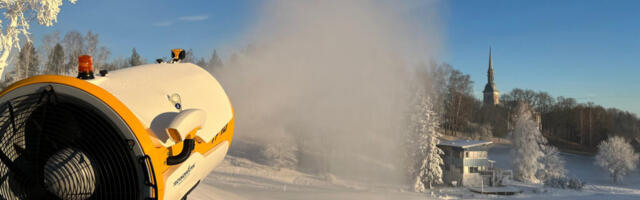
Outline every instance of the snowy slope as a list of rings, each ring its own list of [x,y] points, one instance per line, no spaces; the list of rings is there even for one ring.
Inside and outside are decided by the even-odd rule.
[[[329,175],[323,177],[319,176],[315,176],[288,169],[279,169],[259,164],[243,158],[228,156],[219,167],[212,172],[189,197],[189,199],[205,200],[206,199],[226,199],[230,200],[239,199],[350,199],[424,199],[424,194],[420,194],[411,192],[402,192],[398,187],[381,184],[371,184],[348,182]]]
[[[579,178],[587,182],[587,184],[582,191],[567,190],[543,188],[539,185],[523,184],[518,184],[525,188],[525,193],[517,196],[517,198],[542,199],[578,199],[582,200],[593,199],[640,199],[640,175],[637,170],[626,176],[623,184],[614,184],[606,172],[593,164],[594,160],[594,156],[589,156],[566,153],[560,153],[566,162],[565,165],[569,176]],[[496,160],[495,166],[504,169],[509,169],[511,164],[510,161],[512,156],[510,152],[510,146],[504,145],[494,145],[489,154],[490,159]],[[532,192],[532,190],[547,191],[541,194]]]
[[[593,157],[562,153],[567,162],[566,166],[570,176],[578,177],[588,182],[585,188],[581,191],[546,188],[539,185],[531,184],[513,183],[517,187],[521,187],[524,193],[513,196],[480,195],[470,192],[464,188],[451,188],[445,187],[433,189],[433,194],[423,194],[405,191],[407,187],[382,183],[375,183],[351,181],[328,175],[322,176],[312,175],[288,169],[279,169],[259,164],[240,157],[228,156],[219,167],[210,174],[188,198],[197,200],[220,199],[230,200],[259,199],[343,199],[347,200],[356,199],[473,199],[577,199],[581,200],[602,199],[640,199],[640,175],[637,171],[627,176],[622,184],[614,184],[604,171],[593,165]],[[508,145],[498,144],[493,147],[489,153],[489,157],[496,161],[496,167],[505,168],[510,168],[511,153]]]

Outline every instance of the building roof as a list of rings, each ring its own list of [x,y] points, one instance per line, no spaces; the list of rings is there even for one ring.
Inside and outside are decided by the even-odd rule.
[[[493,144],[492,143],[491,141],[477,140],[459,140],[449,141],[441,140],[439,144],[439,145],[448,146],[457,147],[465,149],[478,146]]]

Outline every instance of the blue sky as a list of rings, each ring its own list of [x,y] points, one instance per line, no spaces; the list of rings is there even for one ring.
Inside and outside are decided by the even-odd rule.
[[[209,57],[214,48],[233,48],[224,45],[236,42],[230,42],[238,39],[252,23],[256,10],[260,5],[252,1],[244,1],[194,0],[190,1],[114,0],[104,1],[78,0],[76,4],[71,4],[65,0],[58,18],[58,22],[52,27],[32,26],[32,35],[38,43],[43,35],[58,30],[62,38],[66,32],[75,30],[84,34],[89,30],[100,35],[100,42],[112,51],[112,58],[120,56],[125,57],[130,55],[132,48],[136,48],[140,54],[150,62],[157,58],[170,55],[170,48],[192,48],[198,57]]]
[[[514,88],[525,88],[548,92],[554,96],[562,96],[573,97],[582,102],[590,101],[609,107],[617,107],[640,114],[640,107],[637,103],[640,99],[640,19],[640,1],[565,0],[561,1],[497,1],[454,1],[448,3],[447,24],[447,55],[444,60],[466,73],[470,74],[475,82],[475,95],[480,96],[482,88],[486,82],[486,73],[489,46],[493,47],[493,57],[496,79],[499,89],[503,92],[507,92]]]
[[[439,6],[444,27],[442,31],[444,42],[443,56],[435,59],[451,64],[465,73],[470,74],[474,84],[475,95],[479,97],[486,81],[489,45],[493,47],[495,75],[499,90],[504,93],[514,88],[525,88],[548,92],[554,96],[564,96],[577,98],[581,102],[591,101],[609,107],[616,107],[640,114],[640,82],[640,1],[568,0],[556,1],[534,0],[494,0],[472,1],[442,1]],[[57,30],[63,34],[73,29],[84,33],[89,30],[99,34],[101,43],[110,48],[114,57],[129,55],[134,46],[149,61],[169,54],[169,49],[178,47],[192,48],[198,57],[208,57],[215,47],[225,56],[242,43],[241,38],[256,19],[260,2],[244,0],[230,1],[153,1],[149,0],[123,1],[102,1],[80,0],[74,5],[65,2],[56,24],[52,27],[32,26],[32,33],[37,43],[44,34]],[[428,16],[417,14],[412,21],[420,21],[419,17]]]

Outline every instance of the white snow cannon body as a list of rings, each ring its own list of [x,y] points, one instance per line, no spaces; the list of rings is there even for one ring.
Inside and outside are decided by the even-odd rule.
[[[114,71],[102,76],[84,80],[68,76],[50,75],[37,76],[20,81],[10,86],[0,94],[0,168],[0,177],[9,177],[0,180],[0,195],[5,199],[163,199],[171,200],[183,198],[223,160],[232,141],[234,126],[234,115],[229,99],[220,84],[206,71],[192,63],[162,63],[142,65]]]

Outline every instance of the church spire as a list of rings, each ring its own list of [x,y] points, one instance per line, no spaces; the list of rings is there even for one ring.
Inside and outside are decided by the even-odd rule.
[[[488,81],[483,92],[484,96],[484,104],[487,105],[495,106],[495,105],[499,104],[499,92],[494,81],[494,72],[492,60],[492,55],[491,46],[489,49],[489,66],[487,74],[488,78]]]
[[[491,48],[490,46],[489,58],[489,62],[488,77],[488,81],[489,83],[493,83],[494,81],[494,72],[492,64],[492,53]]]

